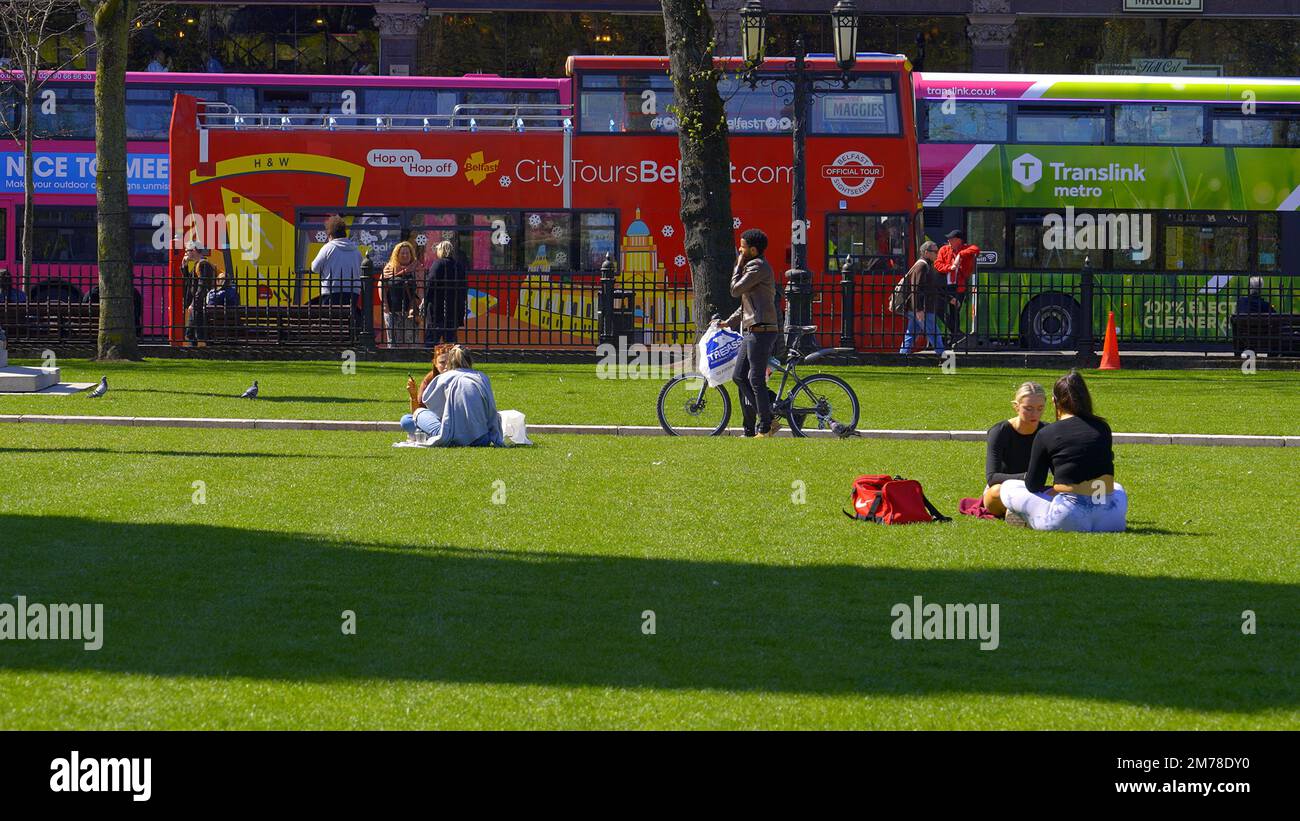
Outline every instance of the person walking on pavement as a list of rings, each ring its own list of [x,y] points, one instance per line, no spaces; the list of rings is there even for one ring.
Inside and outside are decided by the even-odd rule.
[[[899,353],[904,355],[911,354],[917,337],[923,334],[929,339],[937,355],[944,356],[944,342],[938,327],[937,315],[946,303],[952,304],[943,277],[935,270],[934,261],[939,251],[938,245],[931,241],[927,241],[922,244],[920,251],[921,256],[906,275],[907,289],[903,308],[906,319],[906,331]]]
[[[980,252],[980,247],[966,243],[964,233],[960,230],[953,230],[946,235],[947,243],[939,249],[937,257],[934,261],[934,268],[947,279],[946,287],[950,300],[945,310],[944,323],[948,331],[950,343],[954,346],[966,336],[960,330],[960,311],[967,297],[967,290],[975,265],[976,257]]]

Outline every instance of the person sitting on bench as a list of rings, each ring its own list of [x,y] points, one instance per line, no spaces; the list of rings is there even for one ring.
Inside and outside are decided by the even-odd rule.
[[[1270,302],[1262,297],[1263,279],[1258,276],[1251,276],[1248,281],[1248,292],[1246,296],[1241,297],[1237,300],[1235,314],[1272,314],[1276,312]]]
[[[233,275],[223,271],[217,271],[213,289],[206,294],[205,303],[208,307],[238,307],[240,303],[239,295]]]
[[[1114,458],[1111,429],[1105,420],[1095,414],[1087,387],[1077,370],[1072,370],[1055,383],[1053,393],[1057,422],[1041,430],[1034,439],[1024,481],[1009,478],[1001,484],[1000,497],[1006,508],[1008,523],[1018,523],[1013,513],[1032,529],[1092,532],[1123,532],[1126,528],[1127,496],[1122,486],[1114,481]],[[1055,485],[1045,485],[1049,469]]]
[[[0,268],[0,303],[26,303],[28,299],[26,294],[22,289],[14,287],[12,281],[12,276],[7,268]]]
[[[986,457],[986,487],[981,501],[988,512],[1000,518],[1005,517],[1006,509],[1000,498],[1001,484],[1008,479],[1024,480],[1034,440],[1042,428],[1041,417],[1046,405],[1046,392],[1040,384],[1031,381],[1021,384],[1012,402],[1016,415],[1012,419],[1000,421],[988,430]]]

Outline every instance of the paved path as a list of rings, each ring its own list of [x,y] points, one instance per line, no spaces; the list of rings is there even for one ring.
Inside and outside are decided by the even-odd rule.
[[[0,423],[75,424],[146,427],[278,430],[321,430],[379,432],[400,432],[401,428],[396,421],[364,421],[220,418],[83,416],[66,415],[19,414],[0,416]],[[1150,433],[1114,433],[1115,444],[1145,444],[1164,445],[1300,447],[1300,436],[1265,436]],[[561,425],[529,424],[529,434],[586,434],[628,436],[664,436],[664,431],[657,426],[603,425]],[[858,431],[863,438],[876,439],[961,441],[985,441],[986,431],[869,429]],[[688,430],[688,435],[707,435],[707,428],[697,428]],[[830,438],[830,432],[812,431],[811,436]],[[789,436],[789,430],[782,430],[779,435]]]

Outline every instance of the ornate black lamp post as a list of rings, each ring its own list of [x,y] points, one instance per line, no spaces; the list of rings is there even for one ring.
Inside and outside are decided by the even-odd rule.
[[[838,0],[830,13],[833,21],[835,61],[841,72],[839,79],[810,77],[806,69],[807,53],[801,36],[796,40],[793,66],[780,71],[759,73],[758,69],[766,57],[766,30],[767,14],[760,0],[747,0],[740,10],[742,51],[745,64],[744,80],[752,89],[763,83],[770,85],[793,106],[792,231],[791,269],[786,272],[787,325],[811,325],[811,275],[807,268],[805,143],[810,101],[815,97],[851,86],[851,72],[856,62],[856,45],[858,26],[858,12],[853,0]]]

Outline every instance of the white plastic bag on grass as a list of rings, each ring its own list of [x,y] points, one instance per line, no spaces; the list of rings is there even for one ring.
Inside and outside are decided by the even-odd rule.
[[[712,324],[699,341],[697,359],[699,372],[707,379],[711,388],[732,380],[743,337],[736,331]]]
[[[516,410],[498,411],[504,438],[514,445],[533,445],[527,435],[525,418],[524,414]]]

